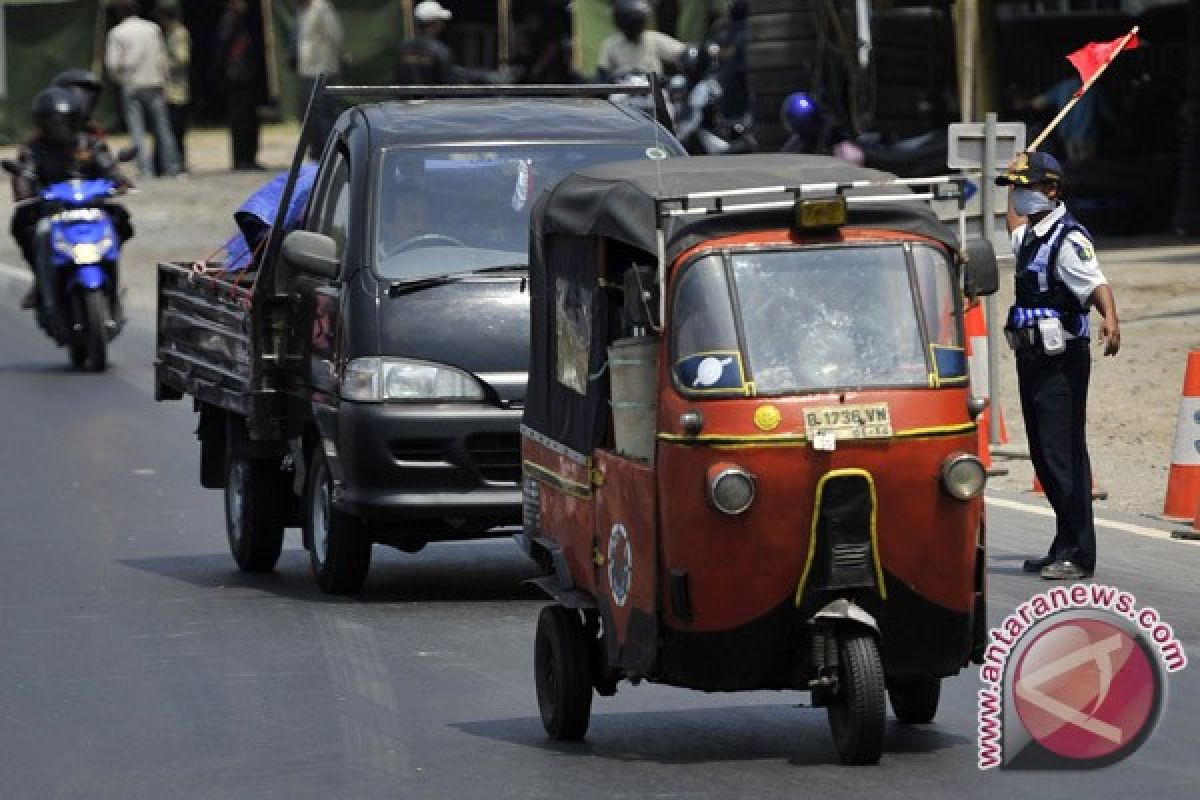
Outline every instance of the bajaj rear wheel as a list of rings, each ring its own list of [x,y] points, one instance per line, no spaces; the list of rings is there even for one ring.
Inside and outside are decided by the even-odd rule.
[[[907,724],[927,724],[933,721],[937,711],[940,697],[940,678],[930,678],[905,681],[888,687],[888,693],[895,716],[900,722]]]
[[[90,371],[99,372],[106,370],[107,361],[108,323],[110,319],[110,311],[108,299],[102,290],[91,290],[84,297],[84,337],[85,361]],[[71,359],[74,363],[74,352]]]
[[[589,654],[585,626],[578,612],[558,605],[544,607],[539,616],[535,638],[535,680],[540,713],[547,735],[554,740],[570,741],[582,739],[588,729],[592,699],[592,684]]]
[[[875,636],[868,631],[850,628],[838,632],[839,667],[837,695],[827,708],[828,717],[835,748],[842,763],[849,765],[875,764],[882,754],[886,717],[885,685],[882,664]]]

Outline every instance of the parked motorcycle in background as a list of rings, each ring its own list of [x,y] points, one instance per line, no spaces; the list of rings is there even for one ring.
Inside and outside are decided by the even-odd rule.
[[[35,197],[20,201],[20,204],[41,204],[42,213],[37,225],[36,266],[40,288],[35,314],[39,327],[59,345],[67,347],[71,365],[99,372],[107,367],[107,345],[119,333],[124,323],[119,286],[119,262],[121,243],[108,202],[119,192],[116,182],[106,179],[64,181],[47,186]],[[17,177],[30,178],[16,161],[3,160],[3,169]],[[119,160],[132,160],[132,153],[122,151]]]
[[[668,84],[668,92],[672,105],[677,137],[690,154],[729,154],[755,152],[757,144],[752,134],[752,122],[748,111],[741,119],[729,120],[722,112],[722,99],[726,90],[720,83],[717,59],[718,47],[710,42],[689,46],[680,58],[681,74],[674,76]]]

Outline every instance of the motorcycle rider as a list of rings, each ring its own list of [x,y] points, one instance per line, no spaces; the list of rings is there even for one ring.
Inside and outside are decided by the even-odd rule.
[[[597,62],[597,80],[609,81],[633,74],[663,74],[665,62],[677,63],[687,46],[670,36],[655,30],[646,30],[651,11],[648,0],[613,0],[613,20],[618,32],[607,37],[601,45]]]
[[[86,119],[75,92],[63,87],[51,87],[37,94],[32,103],[33,135],[18,153],[17,160],[21,174],[13,178],[14,201],[34,198],[49,185],[67,180],[108,178],[122,188],[129,186],[129,182],[119,171],[116,160],[107,146],[93,134],[84,132]],[[36,308],[39,299],[38,251],[49,244],[39,241],[46,235],[38,227],[45,210],[41,202],[18,204],[12,216],[10,231],[34,274],[34,283],[20,302],[23,309]],[[128,213],[123,207],[114,204],[107,207],[122,243],[134,234]]]
[[[82,115],[84,132],[103,139],[107,132],[93,119],[102,91],[102,83],[93,71],[82,68],[72,68],[61,72],[52,79],[50,86],[69,89],[76,95]]]

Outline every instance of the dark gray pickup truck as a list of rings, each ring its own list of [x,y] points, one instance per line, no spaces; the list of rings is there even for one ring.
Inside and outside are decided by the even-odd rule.
[[[352,106],[342,113],[323,153],[301,221],[290,233],[275,225],[249,272],[236,273],[184,263],[159,264],[156,398],[163,400],[191,395],[198,413],[202,486],[224,490],[228,539],[233,556],[242,570],[272,570],[281,550],[284,528],[300,524],[318,585],[327,593],[356,593],[366,578],[374,542],[416,552],[428,542],[499,535],[521,520],[519,433],[529,352],[527,264],[528,216],[538,194],[574,169],[601,162],[643,158],[651,170],[655,160],[684,153],[668,130],[634,108],[607,98],[613,87],[323,87],[324,94],[349,98],[368,91],[391,99]],[[304,150],[303,134],[279,208],[288,208]]]

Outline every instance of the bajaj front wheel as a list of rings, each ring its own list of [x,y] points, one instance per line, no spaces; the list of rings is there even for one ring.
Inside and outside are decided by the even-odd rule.
[[[842,763],[849,765],[875,764],[882,755],[886,717],[885,685],[882,664],[875,636],[868,631],[850,628],[838,632],[839,669],[837,694],[827,707],[828,717],[835,748]]]
[[[325,457],[318,445],[313,455],[309,468],[304,517],[305,541],[309,548],[311,569],[320,589],[327,594],[354,594],[361,590],[369,571],[372,543],[365,526],[358,520],[334,507],[333,498],[333,480]]]
[[[539,616],[535,638],[535,678],[538,704],[545,731],[550,738],[561,741],[570,741],[582,739],[588,729],[592,699],[592,683],[586,630],[578,612],[558,605],[544,607]]]
[[[105,371],[107,364],[108,325],[110,318],[110,309],[108,299],[101,289],[88,292],[84,298],[84,341],[85,363],[92,372]],[[72,361],[74,364],[75,357],[72,351]]]

